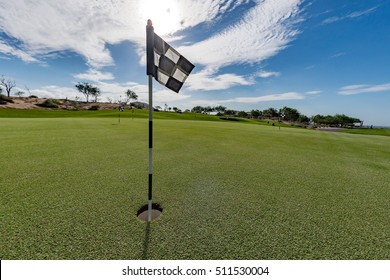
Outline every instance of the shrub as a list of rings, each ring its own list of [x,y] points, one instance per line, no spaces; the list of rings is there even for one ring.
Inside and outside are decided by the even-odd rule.
[[[0,94],[0,104],[13,103],[15,102],[11,99],[12,98],[6,96],[2,94]]]
[[[232,117],[228,118],[230,117],[222,117],[219,119],[229,121],[241,121],[239,119]]]
[[[100,106],[98,105],[93,105],[87,110],[99,110]]]
[[[38,98],[38,96],[34,95],[30,95],[29,98]]]
[[[48,108],[58,108],[59,102],[56,100],[52,99],[48,99],[43,102],[39,104],[37,104],[38,106]]]

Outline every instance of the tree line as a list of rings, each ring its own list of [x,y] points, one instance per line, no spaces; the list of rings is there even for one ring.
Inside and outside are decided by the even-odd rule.
[[[363,126],[363,121],[357,118],[347,116],[343,114],[337,114],[333,116],[329,115],[325,116],[318,114],[310,118],[303,114],[301,114],[296,108],[285,107],[278,109],[272,107],[262,110],[254,109],[249,112],[232,110],[220,105],[214,107],[208,106],[204,107],[200,106],[196,106],[192,108],[191,112],[195,113],[208,114],[214,113],[218,116],[235,117],[258,119],[268,119],[276,121],[284,121],[294,123],[309,124],[311,122],[318,126],[343,126],[343,127],[359,123]],[[99,88],[89,83],[83,82],[78,82],[75,86],[79,92],[85,96],[87,104],[90,97],[94,98],[94,102],[97,102],[98,98],[102,94]],[[0,79],[0,103],[11,102],[10,95],[11,91],[16,85],[15,81],[2,76]],[[138,95],[129,89],[125,93],[125,101],[120,101],[121,104],[128,104],[131,100],[138,101]],[[178,107],[172,107],[175,112],[182,112]],[[2,93],[4,87],[7,94],[7,99]],[[16,95],[20,97],[25,93],[20,91]],[[165,112],[169,106],[165,103]],[[170,107],[168,111],[172,111]]]
[[[346,126],[351,125],[357,123],[363,123],[360,119],[352,117],[347,116],[343,114],[337,114],[333,116],[327,115],[328,116],[316,115],[310,118],[306,115],[302,114],[295,108],[285,107],[278,109],[272,107],[262,110],[254,109],[248,112],[244,111],[239,111],[233,110],[223,106],[218,106],[214,107],[208,106],[204,107],[200,106],[196,106],[192,108],[191,112],[195,113],[210,114],[215,112],[217,116],[236,117],[258,119],[268,119],[276,121],[283,121],[293,123],[310,124],[311,122],[319,126],[325,125],[334,126]]]

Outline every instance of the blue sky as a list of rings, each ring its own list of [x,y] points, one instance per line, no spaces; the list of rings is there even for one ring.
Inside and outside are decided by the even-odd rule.
[[[62,1],[46,0],[0,0],[0,74],[16,81],[17,85],[13,92],[21,90],[42,97],[68,98],[83,97],[74,86],[79,81],[89,82],[99,87],[102,92],[101,101],[123,99],[125,90],[130,89],[138,94],[141,101],[147,101],[147,81],[145,66],[145,27],[147,18],[151,18],[156,32],[196,66],[178,95],[154,82],[154,104],[189,109],[197,105],[206,106],[222,105],[232,109],[241,110],[293,107],[309,117],[316,114],[331,115],[341,113],[362,119],[366,125],[390,126],[390,0],[329,0],[325,1],[277,0],[185,0],[66,0]]]

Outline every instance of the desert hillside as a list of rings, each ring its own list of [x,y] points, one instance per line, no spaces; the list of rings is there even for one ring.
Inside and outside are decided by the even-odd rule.
[[[77,110],[85,110],[95,108],[103,110],[108,109],[114,109],[118,108],[118,104],[114,103],[109,103],[91,102],[87,103],[85,102],[72,100],[62,99],[55,99],[32,97],[11,97],[1,101],[0,104],[0,108],[25,109],[54,109]]]

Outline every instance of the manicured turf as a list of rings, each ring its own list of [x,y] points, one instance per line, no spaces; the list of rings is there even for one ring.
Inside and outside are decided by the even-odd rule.
[[[390,136],[390,129],[388,128],[357,128],[353,129],[345,129],[340,131],[342,132],[354,134],[358,134],[375,135]]]
[[[111,118],[115,118],[118,120],[124,118],[148,118],[148,110],[144,109],[136,109],[132,110],[128,109],[122,112],[115,110],[99,110],[95,111],[85,110],[76,111],[55,109],[51,110],[43,109],[39,110],[4,109],[0,109],[0,118],[93,118],[98,117]],[[258,120],[233,117],[221,117],[213,115],[194,113],[180,113],[160,111],[156,112],[153,112],[153,119],[180,120],[214,121],[233,122],[247,123],[273,126],[289,127],[292,125],[277,122],[270,120]]]
[[[148,154],[147,119],[122,118],[120,125],[114,118],[0,118],[1,169],[0,186],[0,255],[1,259],[390,259],[389,221],[390,181],[390,142],[388,137],[323,132],[309,130],[250,125],[246,123],[155,119],[154,150],[154,199],[164,208],[162,218],[149,226],[136,218],[135,213],[147,200]]]

